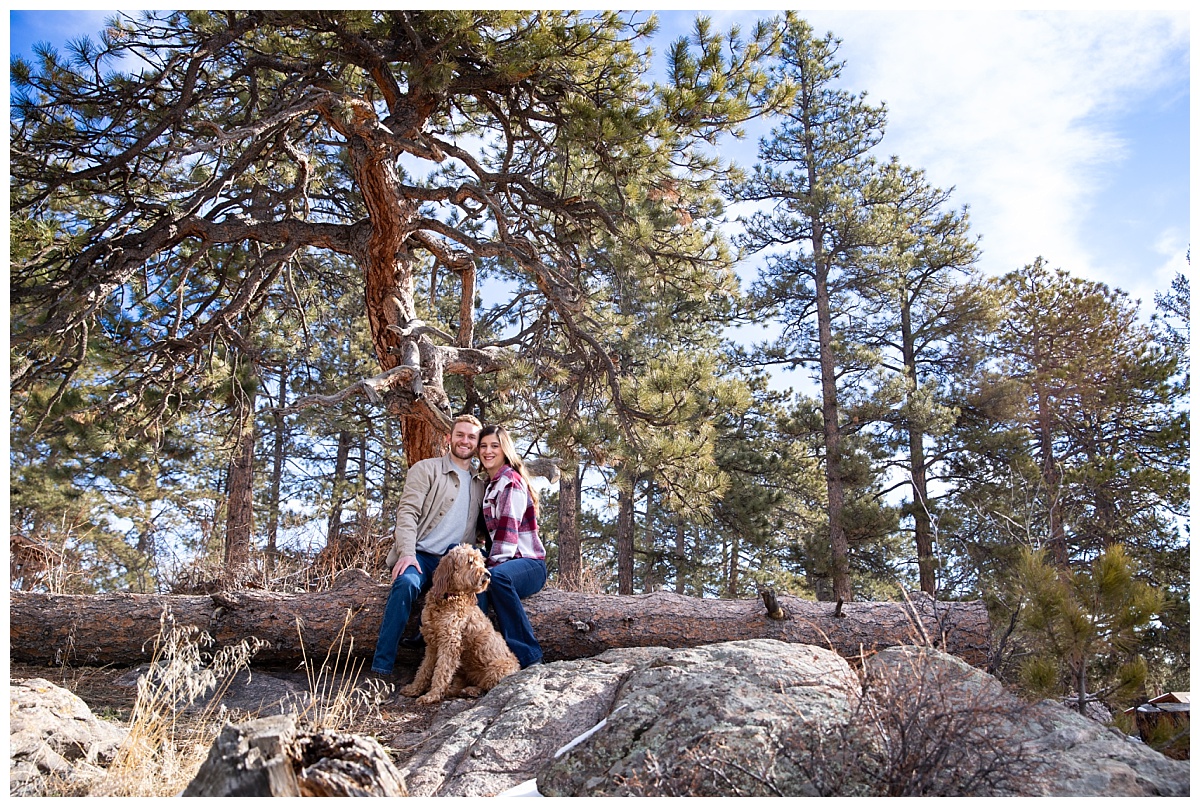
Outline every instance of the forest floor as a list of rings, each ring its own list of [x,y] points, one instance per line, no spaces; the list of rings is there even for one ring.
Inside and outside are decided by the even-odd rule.
[[[122,725],[129,726],[137,694],[136,672],[129,668],[109,667],[51,667],[13,663],[10,667],[10,681],[34,678],[41,678],[68,689],[83,700],[97,717]],[[352,725],[337,726],[339,730],[373,737],[390,751],[394,762],[400,765],[408,755],[427,735],[433,725],[469,705],[470,701],[448,701],[440,705],[419,706],[414,699],[393,693],[376,711],[356,709]],[[305,671],[292,668],[262,668],[254,666],[252,673],[262,672],[290,682],[305,690],[310,688]],[[398,667],[395,684],[397,689],[412,679],[416,669]],[[185,712],[180,715],[182,721],[199,721],[206,718]],[[233,719],[248,719],[254,715],[234,713]]]

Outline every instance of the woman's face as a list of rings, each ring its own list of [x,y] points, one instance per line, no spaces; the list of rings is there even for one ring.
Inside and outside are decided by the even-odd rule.
[[[478,455],[484,469],[493,477],[504,466],[505,460],[498,436],[493,433],[481,438],[478,447]]]

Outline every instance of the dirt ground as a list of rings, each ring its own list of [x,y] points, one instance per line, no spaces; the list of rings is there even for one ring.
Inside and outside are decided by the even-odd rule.
[[[10,667],[10,681],[32,678],[42,678],[71,691],[83,700],[98,717],[118,723],[129,723],[136,697],[136,672],[129,668],[49,667],[13,663]],[[377,714],[361,714],[355,718],[355,726],[343,727],[345,731],[373,737],[392,752],[393,760],[400,764],[410,751],[423,740],[435,722],[468,706],[469,701],[448,701],[440,705],[418,706],[415,700],[393,693],[392,697],[380,707]],[[306,689],[309,685],[304,670],[254,666],[253,672],[261,672],[290,681]],[[397,668],[395,684],[397,689],[413,677],[416,669]]]

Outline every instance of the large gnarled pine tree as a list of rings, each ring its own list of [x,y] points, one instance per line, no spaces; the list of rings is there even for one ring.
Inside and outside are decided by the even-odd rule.
[[[761,82],[753,65],[769,32],[723,40],[699,25],[692,43],[670,50],[670,86],[649,85],[644,41],[655,25],[641,14],[490,11],[196,11],[114,19],[98,43],[74,42],[67,60],[45,49],[37,66],[13,62],[12,225],[24,248],[12,267],[14,395],[49,384],[65,390],[98,340],[123,348],[130,358],[112,406],[146,422],[162,415],[186,387],[215,338],[236,342],[238,318],[253,314],[290,273],[312,266],[313,250],[345,254],[362,272],[372,340],[382,372],[360,388],[400,417],[408,462],[434,454],[455,410],[443,385],[448,376],[489,373],[510,359],[509,347],[474,341],[477,271],[491,267],[520,277],[524,306],[531,295],[574,347],[590,357],[619,399],[618,373],[606,348],[593,259],[606,238],[674,260],[704,262],[705,254],[670,255],[698,244],[647,225],[647,211],[681,205],[680,184],[710,182],[716,166],[693,149],[744,116]],[[424,322],[414,283],[418,273],[442,271],[462,277],[458,322]],[[234,263],[221,259],[232,248],[247,257]],[[684,211],[659,220],[688,221]]]

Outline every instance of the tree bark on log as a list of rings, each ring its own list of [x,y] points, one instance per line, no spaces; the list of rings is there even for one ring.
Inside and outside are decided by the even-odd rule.
[[[342,573],[331,590],[312,593],[285,593],[249,590],[200,595],[150,595],[128,594],[74,595],[10,592],[10,659],[26,663],[88,665],[130,665],[150,660],[164,610],[169,609],[176,625],[191,625],[211,635],[218,647],[236,644],[252,636],[270,643],[256,654],[255,663],[290,663],[304,658],[369,657],[373,652],[389,588],[358,569]],[[835,617],[835,604],[808,601],[786,595],[777,596],[786,618],[770,619],[761,600],[701,599],[665,592],[628,596],[587,594],[548,588],[524,601],[527,613],[547,661],[590,657],[611,648],[645,646],[690,647],[724,641],[764,638],[829,647],[848,659],[887,646],[928,643],[979,667],[986,667],[990,650],[990,626],[983,602],[937,602],[919,593],[909,602],[847,602]],[[401,659],[415,663],[421,653],[401,649]],[[416,608],[408,630],[415,631]]]

